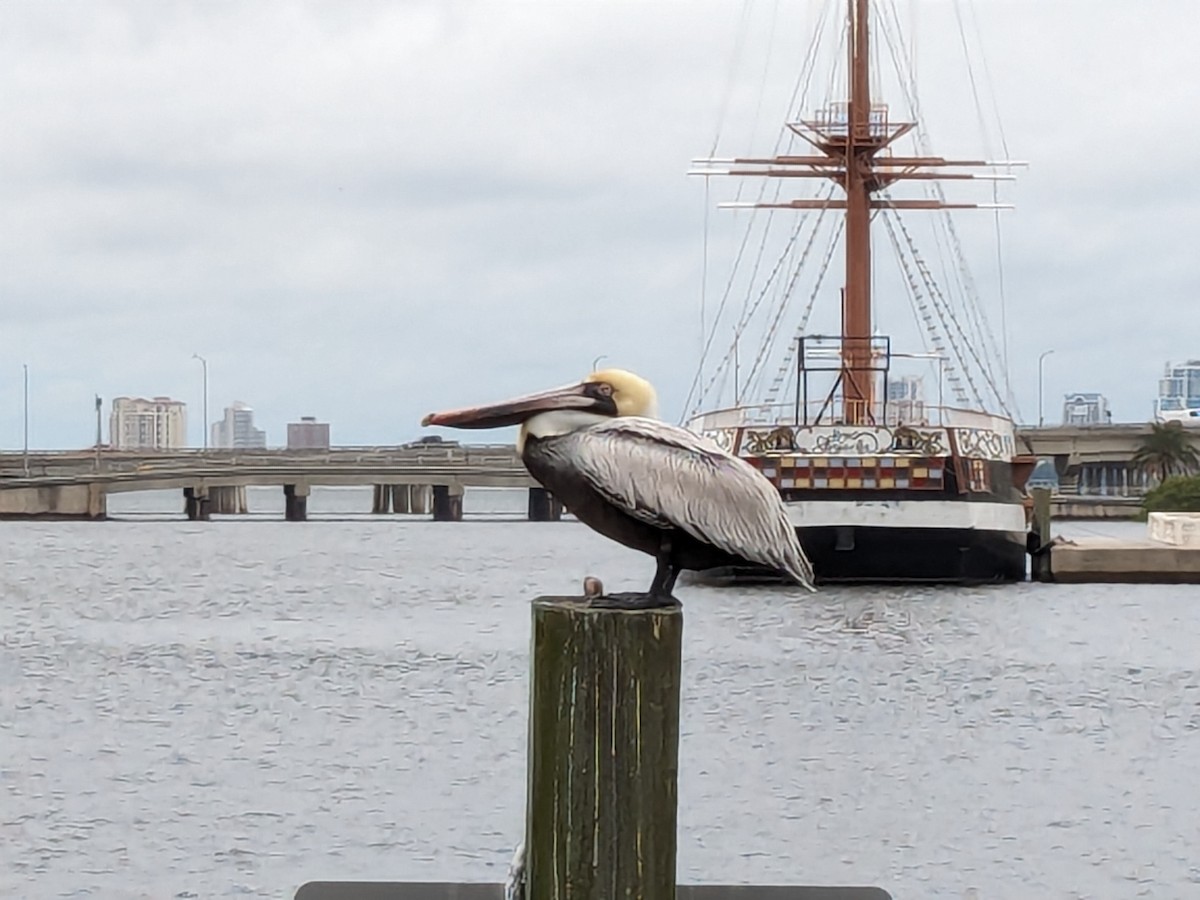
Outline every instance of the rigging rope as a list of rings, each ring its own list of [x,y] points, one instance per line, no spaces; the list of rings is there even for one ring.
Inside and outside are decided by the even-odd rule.
[[[941,292],[921,258],[914,241],[904,225],[903,219],[889,206],[891,212],[924,281],[926,287],[944,325],[947,319],[961,338],[963,345],[979,370],[1003,411],[1008,413],[1008,408],[1003,394],[996,385],[992,376],[983,363],[954,313],[953,307]],[[976,398],[981,404],[986,405],[983,395],[977,388],[958,344],[951,335],[951,345],[962,364],[962,370],[969,383]]]
[[[995,345],[995,338],[978,297],[978,292],[952,218],[946,209],[935,220],[934,236],[940,245],[939,225],[944,233],[949,253],[956,263],[956,269],[952,270],[961,292],[962,306],[967,316],[968,324],[975,333],[970,340],[963,331],[964,339],[979,345],[984,355],[979,367],[990,383],[994,383],[996,379],[994,367],[1002,369],[1004,385],[1008,388],[1007,370]],[[931,144],[927,130],[922,125],[916,87],[911,75],[900,60],[906,56],[902,31],[896,26],[894,37],[891,29],[885,28],[885,36],[900,84],[916,125],[915,136],[919,152],[929,155]],[[940,183],[934,181],[926,183],[926,195],[945,204],[945,195]],[[1011,399],[1011,391],[1006,389],[1005,394],[997,393],[1002,405],[1007,409],[1006,393]],[[893,3],[888,8],[898,21],[898,14]]]
[[[965,405],[969,403],[970,399],[958,375],[958,369],[962,363],[961,355],[956,350],[953,359],[949,354],[942,336],[924,299],[917,281],[913,274],[891,222],[891,218],[885,214],[883,219],[897,257],[910,291],[910,298],[914,312],[924,325],[930,344],[943,362],[943,374],[950,385],[957,401]],[[937,309],[938,317],[943,320],[942,329],[946,328],[941,310]],[[959,359],[959,365],[955,365],[954,358]]]
[[[763,401],[768,405],[773,405],[779,402],[778,398],[782,389],[794,373],[793,364],[799,348],[799,342],[806,328],[815,304],[816,299],[844,229],[844,221],[840,221],[832,236],[818,272],[816,282],[794,333],[794,340],[790,341],[785,356]]]
[[[704,389],[704,368],[719,330],[750,239],[754,229],[756,217],[751,216],[742,238],[715,314],[708,325],[696,371],[682,407],[684,410],[697,407],[708,395],[715,378],[709,380],[708,387]],[[798,98],[807,97],[827,17],[829,3],[821,5],[817,26],[813,31],[803,64],[794,84],[789,103],[789,110],[794,109]],[[773,153],[778,155],[786,140],[790,143],[797,138],[785,127],[777,136]],[[764,245],[774,221],[774,210],[770,210],[766,217],[762,238]],[[770,188],[770,179],[765,179],[759,190],[756,202],[763,202]],[[734,197],[740,201],[745,182],[740,180]],[[783,184],[775,183],[773,200],[777,200]],[[805,211],[797,225],[798,229],[809,215]],[[716,156],[716,140],[709,156]],[[760,99],[766,91],[760,91]]]
[[[783,291],[781,300],[771,320],[764,338],[746,381],[747,393],[753,389],[764,365],[773,350],[775,341],[781,321],[796,283],[802,273],[828,207],[827,205],[821,209],[805,246],[789,280]],[[831,200],[835,188],[831,186],[825,198],[826,205]],[[811,307],[811,302],[802,319],[806,323]]]

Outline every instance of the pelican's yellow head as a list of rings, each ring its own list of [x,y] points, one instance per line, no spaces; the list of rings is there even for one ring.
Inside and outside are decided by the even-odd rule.
[[[649,382],[633,373],[622,369],[611,368],[592,372],[583,380],[583,384],[608,385],[612,391],[612,399],[616,408],[615,416],[637,416],[655,418],[659,415],[656,391]]]

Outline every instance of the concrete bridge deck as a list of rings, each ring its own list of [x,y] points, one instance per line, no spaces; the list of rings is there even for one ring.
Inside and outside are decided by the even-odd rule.
[[[430,505],[435,518],[461,518],[461,496],[468,487],[530,488],[530,513],[532,518],[557,518],[559,510],[525,470],[511,445],[461,446],[447,443],[386,447],[336,448],[328,450],[170,451],[162,452],[96,451],[0,455],[0,518],[104,518],[109,493],[176,489],[182,491],[190,518],[207,518],[214,500],[220,505],[230,492],[252,486],[282,486],[287,500],[288,518],[305,519],[305,499],[313,486],[374,486],[377,504],[402,512],[427,512]]]

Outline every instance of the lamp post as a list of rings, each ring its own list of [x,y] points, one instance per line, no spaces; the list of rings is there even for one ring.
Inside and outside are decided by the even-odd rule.
[[[202,406],[203,412],[202,435],[204,451],[208,450],[208,364],[206,359],[198,354],[194,353],[193,358],[198,360],[202,363],[203,375],[203,402]]]
[[[605,359],[608,357],[602,354],[598,356],[593,360],[592,365],[592,372],[597,371],[600,361]]]
[[[28,364],[23,364],[23,468],[24,474],[27,478],[29,474],[29,441],[28,437],[29,431],[29,375]]]
[[[1044,363],[1045,358],[1054,352],[1053,348],[1040,353],[1038,364],[1038,407],[1039,417],[1038,426],[1042,428],[1044,424],[1043,403]]]
[[[96,431],[95,454],[95,468],[99,471],[101,459],[101,445],[102,437],[101,418],[102,400],[99,394],[95,394],[95,401]]]

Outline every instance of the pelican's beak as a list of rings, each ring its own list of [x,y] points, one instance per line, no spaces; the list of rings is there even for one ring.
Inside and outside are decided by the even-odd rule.
[[[473,407],[428,414],[421,421],[422,426],[434,425],[468,429],[498,428],[520,424],[540,413],[558,410],[578,410],[613,416],[617,415],[617,408],[610,391],[606,393],[595,383],[584,382],[486,406]]]

